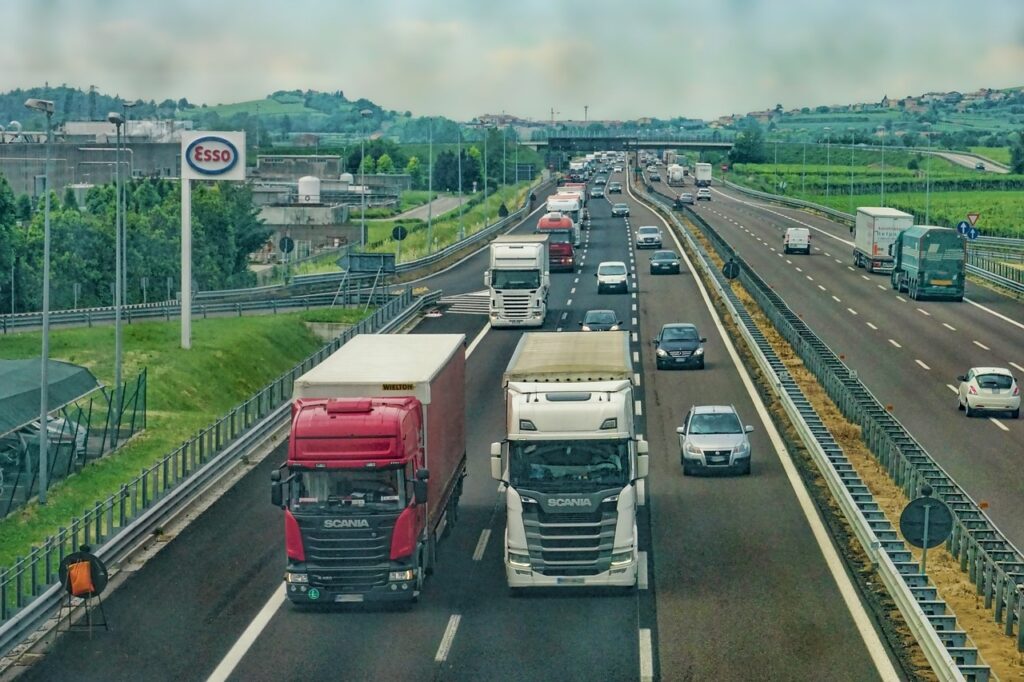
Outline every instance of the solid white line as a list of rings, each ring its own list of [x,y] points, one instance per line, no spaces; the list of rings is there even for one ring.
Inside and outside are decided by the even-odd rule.
[[[972,343],[973,343],[980,348],[987,351],[987,350],[991,350],[989,347],[982,343],[976,340],[973,340]]]
[[[635,416],[642,416],[642,404],[640,400],[634,400],[634,410]]]
[[[1012,319],[974,301],[964,297],[964,301],[994,316],[1019,328],[1024,329],[1024,324]]]
[[[841,303],[841,299],[834,295],[832,295],[833,301],[834,299],[837,303]]]
[[[484,326],[468,347],[466,353],[467,358],[472,355],[472,354],[476,348],[490,330],[492,326],[488,323],[484,325]]]
[[[924,369],[926,370],[930,370],[931,368],[926,364],[920,360],[915,358],[915,362]]]
[[[484,553],[491,533],[491,529],[486,528],[481,531],[481,534],[471,559],[475,561],[480,561],[482,558]]]
[[[1024,372],[1024,367],[1014,362],[1010,361],[1009,364],[1017,369],[1022,372]]]
[[[847,310],[853,315],[858,315],[857,311],[853,309],[848,307]]]
[[[888,342],[892,345],[897,348],[902,348],[902,347],[899,343],[892,339],[888,339]]]
[[[452,614],[449,619],[448,623],[437,652],[435,656],[435,662],[444,662],[448,655],[461,620],[461,614]]]
[[[645,551],[638,551],[638,573],[637,577],[638,583],[638,589],[645,590],[649,588],[648,563],[648,553]]]
[[[653,682],[654,677],[653,664],[652,641],[651,631],[648,627],[639,629],[639,647],[640,669],[640,682]]]
[[[884,679],[899,679],[897,674],[888,656],[887,651],[874,628],[873,621],[868,615],[855,587],[846,572],[845,564],[840,558],[810,496],[805,487],[785,444],[723,325],[701,279],[694,278],[705,304],[711,315],[720,337],[763,424],[803,512],[808,521],[820,550],[845,604],[855,623],[880,677]],[[644,630],[641,630],[641,679],[653,679],[653,658],[648,659],[650,677],[644,678]],[[674,232],[669,229],[691,272],[697,272]],[[659,215],[661,221],[668,230],[667,222]],[[650,634],[648,629],[647,636],[649,642]]]
[[[956,328],[952,326],[947,323],[943,323],[942,322],[943,326],[952,331],[956,331]]]
[[[1009,428],[1007,427],[998,420],[993,417],[989,417],[990,421],[1004,431],[1008,432]]]
[[[873,330],[878,330],[878,327],[872,323],[870,322],[866,322],[866,325],[870,327]]]
[[[208,678],[206,682],[221,682],[226,681],[263,630],[269,623],[274,614],[286,600],[285,586],[282,584],[272,595]]]
[[[916,310],[921,313],[927,316],[931,316],[931,314],[925,310],[921,308],[917,308]]]

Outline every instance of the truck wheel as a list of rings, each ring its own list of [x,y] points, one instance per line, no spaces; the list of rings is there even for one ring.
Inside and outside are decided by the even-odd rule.
[[[432,531],[423,550],[423,568],[426,575],[433,575],[436,558],[436,537]]]

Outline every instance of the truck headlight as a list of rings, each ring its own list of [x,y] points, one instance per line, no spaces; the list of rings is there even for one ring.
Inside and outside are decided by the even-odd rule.
[[[668,356],[668,352],[663,349],[659,348],[658,348],[656,352],[657,356],[660,357],[666,357]]]
[[[629,564],[633,561],[633,555],[632,551],[613,553],[611,559],[611,566],[621,566]]]
[[[415,569],[406,569],[408,570],[394,571],[389,572],[389,581],[395,582],[398,581],[410,581],[415,579]]]
[[[521,567],[529,568],[531,565],[529,556],[510,552],[508,556],[508,560],[510,564]]]
[[[290,584],[308,584],[309,580],[307,574],[302,573],[286,572],[286,581]]]

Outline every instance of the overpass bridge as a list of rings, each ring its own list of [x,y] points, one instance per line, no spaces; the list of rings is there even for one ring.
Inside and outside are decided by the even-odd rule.
[[[697,151],[707,151],[711,150],[730,151],[734,145],[731,136],[713,134],[704,136],[660,136],[654,137],[599,135],[569,136],[552,136],[542,140],[522,141],[523,145],[531,147],[539,151],[545,150],[549,153],[583,153],[599,151],[636,151],[640,149],[683,149]]]

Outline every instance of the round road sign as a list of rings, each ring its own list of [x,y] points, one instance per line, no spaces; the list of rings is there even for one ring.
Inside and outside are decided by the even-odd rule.
[[[279,247],[280,251],[287,254],[293,252],[295,245],[294,241],[291,237],[285,236],[279,240]]]
[[[731,260],[724,265],[723,270],[723,276],[730,280],[734,279],[738,277],[739,271],[739,267],[737,263]]]
[[[396,241],[402,241],[407,237],[408,233],[407,229],[403,225],[398,225],[393,228],[392,234],[392,238]]]
[[[924,547],[927,534],[927,548],[935,547],[946,541],[952,531],[953,523],[952,515],[948,507],[940,500],[929,497],[921,497],[910,502],[901,514],[899,525],[902,534],[908,542],[917,547]],[[925,525],[926,509],[928,518],[927,529]]]
[[[969,222],[965,220],[961,220],[957,225],[956,229],[958,233],[962,235],[966,235],[971,226]]]

